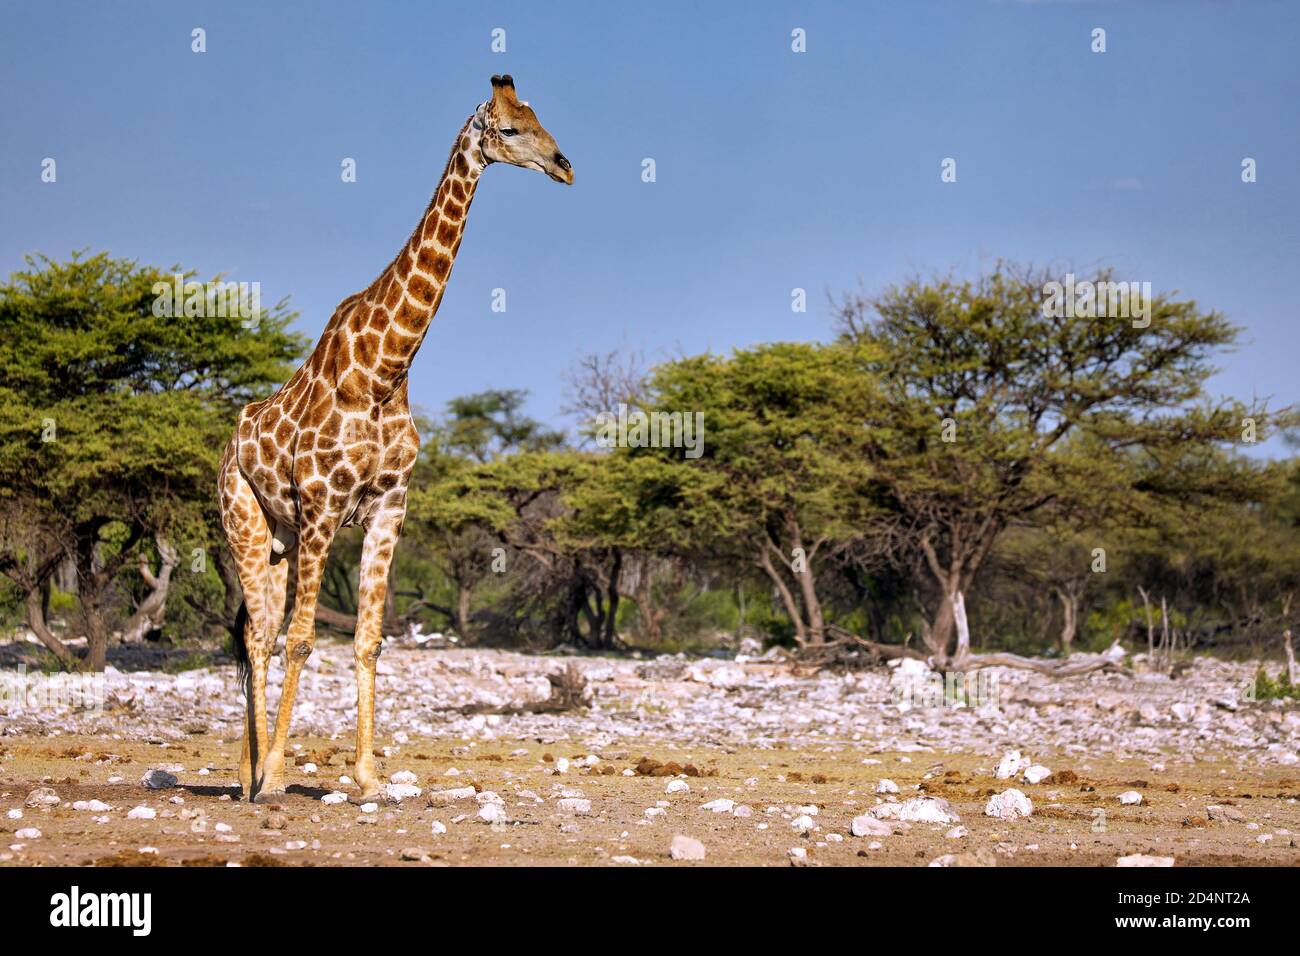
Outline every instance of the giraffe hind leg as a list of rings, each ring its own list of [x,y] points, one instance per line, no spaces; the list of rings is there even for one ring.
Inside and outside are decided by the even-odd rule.
[[[268,520],[250,486],[236,466],[232,455],[222,465],[219,495],[222,522],[229,548],[235,561],[244,595],[245,619],[241,638],[247,667],[241,669],[241,684],[246,700],[245,733],[240,762],[239,781],[244,794],[251,797],[267,748],[265,683],[275,636],[270,632],[272,614],[268,599],[270,572],[269,562],[271,533]]]

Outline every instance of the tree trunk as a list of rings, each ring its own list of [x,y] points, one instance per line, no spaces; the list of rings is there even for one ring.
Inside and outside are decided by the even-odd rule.
[[[76,654],[59,640],[48,627],[44,613],[44,591],[48,584],[29,591],[26,600],[28,625],[45,647],[53,653],[63,667],[69,671],[78,669],[82,663]]]
[[[471,632],[470,622],[472,590],[470,586],[457,582],[457,596],[455,628],[464,644],[469,645],[474,642],[474,636]]]
[[[145,555],[141,554],[140,571],[142,577],[151,590],[140,604],[122,629],[122,641],[127,642],[140,642],[151,631],[161,627],[165,618],[166,601],[172,574],[179,561],[179,555],[169,542],[159,537],[156,542],[160,557],[160,568],[157,575],[153,574]]]
[[[1062,606],[1063,618],[1062,628],[1060,634],[1060,643],[1063,656],[1068,657],[1072,652],[1072,644],[1077,631],[1078,597],[1071,591],[1058,587],[1055,592]]]
[[[769,544],[765,541],[759,545],[759,563],[772,581],[779,595],[787,613],[795,628],[795,640],[802,647],[808,643],[808,636],[802,613],[793,595],[773,564],[768,553]]]

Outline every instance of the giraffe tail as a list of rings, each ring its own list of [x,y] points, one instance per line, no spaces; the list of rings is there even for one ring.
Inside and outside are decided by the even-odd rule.
[[[234,624],[231,630],[232,634],[231,649],[236,663],[239,682],[243,684],[249,673],[250,660],[246,640],[246,634],[248,619],[247,606],[245,602],[241,602],[235,618]]]

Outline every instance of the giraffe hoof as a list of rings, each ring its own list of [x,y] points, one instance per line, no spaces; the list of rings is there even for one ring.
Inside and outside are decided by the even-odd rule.
[[[265,804],[281,802],[285,799],[286,794],[283,789],[276,789],[272,790],[260,790],[251,797],[251,802],[257,804]]]

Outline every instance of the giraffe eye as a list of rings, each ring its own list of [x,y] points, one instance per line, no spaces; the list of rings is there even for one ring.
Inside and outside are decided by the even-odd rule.
[[[516,135],[518,131],[513,128],[501,128],[500,131],[501,135],[508,137],[512,137]]]

